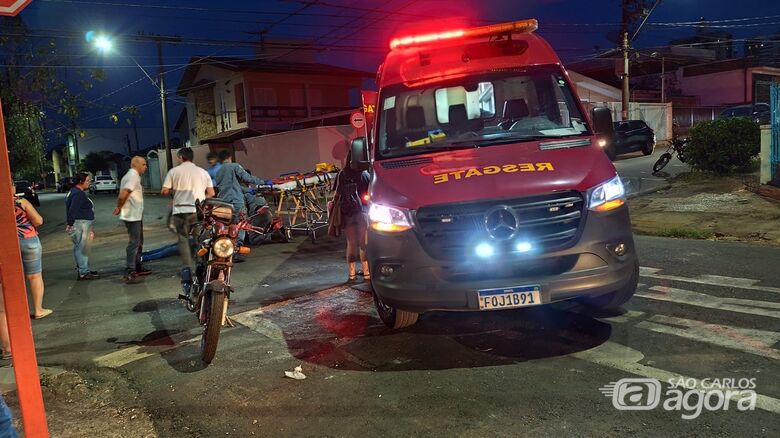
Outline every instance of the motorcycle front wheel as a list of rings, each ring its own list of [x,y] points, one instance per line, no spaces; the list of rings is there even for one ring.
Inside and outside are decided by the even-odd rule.
[[[661,155],[661,156],[656,162],[653,167],[653,169],[654,173],[658,172],[661,170],[668,164],[672,157],[670,153],[665,153]]]
[[[210,364],[214,357],[216,352],[225,311],[225,305],[226,295],[224,291],[214,289],[205,292],[204,296],[203,311],[206,312],[204,330],[201,341],[201,358],[204,363]]]

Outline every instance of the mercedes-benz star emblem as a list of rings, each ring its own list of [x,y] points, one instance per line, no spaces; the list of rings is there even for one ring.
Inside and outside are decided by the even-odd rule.
[[[488,234],[493,238],[497,240],[507,240],[513,238],[519,229],[519,221],[513,210],[509,206],[501,205],[492,208],[485,214],[485,224]]]

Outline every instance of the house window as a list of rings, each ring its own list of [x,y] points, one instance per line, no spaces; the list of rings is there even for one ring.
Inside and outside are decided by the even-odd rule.
[[[244,90],[243,83],[239,83],[234,86],[234,93],[236,105],[237,119],[237,123],[246,123],[246,109],[244,95]]]

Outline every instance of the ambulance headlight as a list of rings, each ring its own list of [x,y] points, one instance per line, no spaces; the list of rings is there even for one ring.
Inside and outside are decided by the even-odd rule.
[[[371,228],[377,231],[390,232],[400,232],[408,230],[412,228],[409,218],[407,210],[395,207],[392,207],[374,203],[370,206],[368,215]]]
[[[588,204],[589,209],[602,212],[612,210],[621,206],[625,203],[625,188],[618,175],[615,177],[593,188],[589,191]]]
[[[477,245],[475,249],[476,255],[481,258],[487,258],[492,257],[495,253],[495,248],[490,243],[484,242]]]

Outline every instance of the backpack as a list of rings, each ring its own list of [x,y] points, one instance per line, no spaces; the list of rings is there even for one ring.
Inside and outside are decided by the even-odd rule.
[[[342,173],[337,190],[340,196],[340,208],[343,216],[352,216],[359,213],[362,213],[362,205],[359,194],[357,182],[353,181]]]

